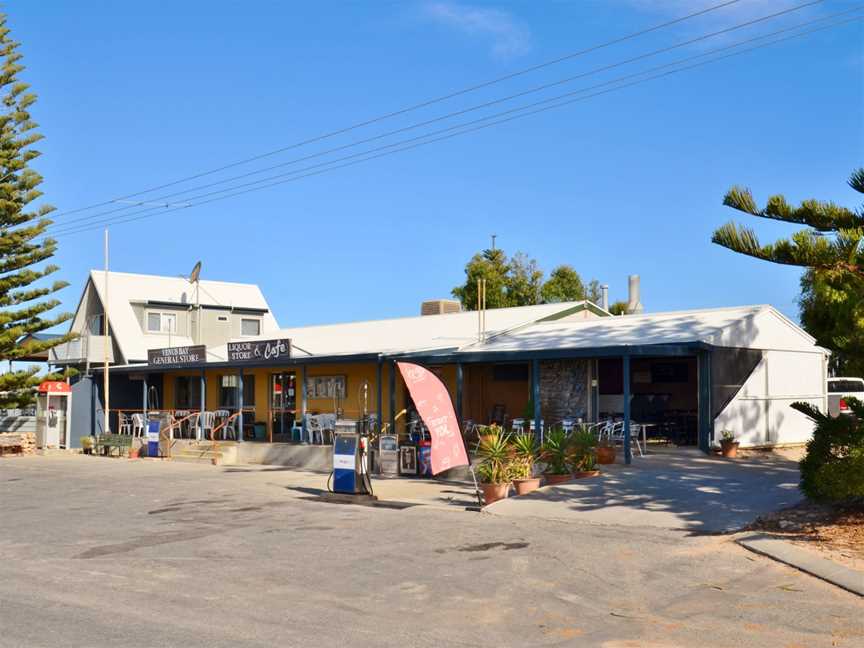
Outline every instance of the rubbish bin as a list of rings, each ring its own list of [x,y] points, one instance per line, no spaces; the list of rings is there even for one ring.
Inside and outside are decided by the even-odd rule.
[[[147,457],[159,457],[159,440],[161,425],[161,420],[148,420],[147,439]]]

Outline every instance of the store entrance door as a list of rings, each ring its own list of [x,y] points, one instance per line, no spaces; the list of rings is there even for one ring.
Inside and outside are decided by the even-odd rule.
[[[282,372],[271,375],[270,401],[272,440],[276,442],[288,442],[292,440],[292,429],[294,425],[296,413],[296,372]]]

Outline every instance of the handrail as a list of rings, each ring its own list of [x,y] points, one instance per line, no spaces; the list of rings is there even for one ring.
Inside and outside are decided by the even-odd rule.
[[[242,412],[238,412],[228,416],[222,423],[211,430],[211,448],[215,459],[218,454],[218,447],[217,432],[222,429],[223,429],[234,419],[240,416]],[[238,434],[242,434],[242,430],[240,430]]]

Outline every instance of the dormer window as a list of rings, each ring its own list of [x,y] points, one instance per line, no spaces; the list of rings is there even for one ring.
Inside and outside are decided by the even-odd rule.
[[[151,333],[176,333],[176,314],[174,313],[152,311],[148,311],[147,316],[147,331]]]
[[[261,322],[257,319],[249,319],[243,318],[241,321],[241,336],[256,336],[260,335],[260,330]]]

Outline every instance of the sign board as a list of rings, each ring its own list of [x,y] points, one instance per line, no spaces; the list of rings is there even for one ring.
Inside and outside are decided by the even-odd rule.
[[[436,474],[457,466],[470,465],[454,409],[446,386],[434,373],[419,365],[411,363],[396,362],[419,414],[429,430],[431,438],[431,448],[426,452],[431,452],[431,474]]]
[[[227,346],[228,360],[232,362],[252,362],[265,360],[290,359],[291,351],[291,339],[274,339],[272,340],[254,340],[239,342],[229,342]]]
[[[205,345],[196,345],[194,346],[172,347],[148,350],[148,364],[157,366],[162,365],[184,365],[201,364],[206,362],[206,349]]]
[[[38,389],[38,393],[71,393],[71,386],[65,382],[61,381],[46,381],[39,384]]]

